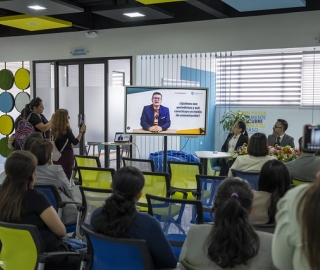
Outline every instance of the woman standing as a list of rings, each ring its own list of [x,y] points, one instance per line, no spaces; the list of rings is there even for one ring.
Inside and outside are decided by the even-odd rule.
[[[156,269],[172,268],[176,267],[177,261],[170,245],[164,234],[158,221],[153,217],[147,214],[138,212],[136,208],[136,203],[142,195],[142,191],[145,181],[143,174],[136,168],[128,166],[122,168],[116,172],[112,180],[111,186],[113,193],[105,202],[103,207],[97,208],[92,216],[93,231],[112,237],[121,238],[144,239],[147,243]]]
[[[242,155],[237,157],[237,158],[229,170],[228,176],[232,176],[232,169],[243,171],[254,172],[260,172],[261,168],[265,162],[269,160],[276,159],[275,155],[270,157],[266,135],[262,133],[254,133],[250,138],[247,149],[248,155]]]
[[[42,101],[39,97],[35,97],[37,98],[32,99],[30,103],[25,106],[25,119],[28,119],[29,116],[29,121],[34,127],[36,132],[40,132],[41,133],[43,138],[49,138],[50,136],[50,130],[52,123],[52,116],[49,122],[43,114],[44,108],[44,106]]]
[[[70,181],[72,174],[72,168],[74,164],[74,160],[73,145],[77,145],[81,139],[84,131],[86,130],[86,124],[81,126],[79,134],[75,137],[71,129],[69,121],[70,118],[67,110],[63,109],[58,109],[55,113],[53,118],[51,132],[57,148],[62,154],[59,160],[52,163],[62,166],[67,177]]]
[[[250,269],[274,269],[272,262],[271,253],[272,234],[255,231],[251,224],[248,216],[252,210],[252,206],[253,194],[250,186],[245,180],[238,178],[225,178],[217,189],[213,210],[215,214],[215,220],[214,224],[204,224],[191,226],[185,242],[184,242],[180,256],[180,261],[183,260],[190,264],[196,269],[200,270],[215,269],[235,269],[239,270]],[[185,269],[181,264],[179,269]]]
[[[248,142],[248,134],[246,130],[246,126],[245,122],[241,121],[237,121],[234,125],[232,131],[234,132],[229,133],[229,134],[222,147],[221,150],[223,152],[233,153],[237,148],[241,146],[245,143],[247,144]],[[229,169],[233,164],[235,160],[235,159],[231,160],[223,159],[223,158],[219,160],[219,165],[221,166],[220,175],[223,176],[227,176],[228,174]]]

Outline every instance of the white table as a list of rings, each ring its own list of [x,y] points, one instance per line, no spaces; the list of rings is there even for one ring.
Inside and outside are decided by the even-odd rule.
[[[120,146],[125,146],[134,144],[131,142],[124,143],[108,142],[104,142],[101,144],[108,146],[116,146],[116,166],[117,170],[120,169],[121,157],[120,150]]]
[[[200,158],[202,164],[203,174],[207,175],[207,159],[223,158],[227,158],[230,157],[231,154],[227,152],[209,151],[195,151],[196,156]]]

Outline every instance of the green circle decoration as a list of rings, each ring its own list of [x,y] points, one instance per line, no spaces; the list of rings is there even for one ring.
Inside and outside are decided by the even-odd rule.
[[[1,139],[0,142],[0,154],[4,157],[8,157],[9,155],[12,151],[12,150],[8,148],[8,137],[5,137]]]
[[[17,70],[14,77],[14,81],[17,88],[21,90],[25,90],[25,89],[29,88],[30,84],[30,73],[27,69],[21,68]]]
[[[4,90],[10,90],[12,87],[14,82],[14,78],[13,74],[10,70],[6,69],[2,69],[1,71],[0,69],[0,88]]]
[[[8,135],[12,133],[14,129],[14,122],[13,118],[9,115],[2,115],[0,118],[0,133],[4,135]]]

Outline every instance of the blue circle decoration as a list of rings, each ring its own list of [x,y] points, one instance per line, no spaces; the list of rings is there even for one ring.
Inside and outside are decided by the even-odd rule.
[[[0,94],[0,110],[5,113],[11,112],[13,110],[14,106],[14,98],[12,94],[7,92],[2,92],[4,93]]]

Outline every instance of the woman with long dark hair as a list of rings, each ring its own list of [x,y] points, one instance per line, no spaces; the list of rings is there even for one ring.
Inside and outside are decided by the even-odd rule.
[[[51,134],[55,142],[56,148],[60,151],[62,155],[58,161],[53,161],[54,164],[62,166],[67,177],[70,181],[72,174],[72,168],[74,164],[74,160],[73,145],[77,145],[81,139],[85,130],[86,130],[86,125],[83,124],[80,129],[79,134],[75,137],[70,126],[69,119],[69,112],[65,109],[59,109],[55,112],[52,124]]]
[[[237,148],[241,146],[245,143],[247,144],[248,142],[248,135],[245,122],[238,120],[234,125],[231,133],[229,133],[221,149],[222,152],[226,152],[233,153]],[[233,164],[235,160],[235,159],[228,160],[228,159],[221,158],[220,160],[219,158],[219,165],[221,166],[220,175],[223,176],[227,176],[228,174],[229,169]]]
[[[286,193],[286,194],[278,203],[277,208],[276,221],[277,225],[275,231],[272,248],[272,255],[275,266],[281,270],[291,269],[316,270],[320,270],[320,258],[319,254],[320,246],[320,216],[319,212],[320,206],[320,171],[315,181],[311,184],[298,185]]]
[[[26,151],[18,150],[11,153],[8,157],[5,163],[5,168],[6,176],[5,180],[0,188],[0,221],[13,223],[30,224],[34,225],[37,227],[44,242],[45,246],[47,252],[60,250],[62,243],[62,237],[66,235],[66,230],[58,215],[47,199],[44,194],[33,189],[34,185],[37,160],[33,154]]]
[[[28,120],[34,127],[36,132],[40,132],[44,138],[49,138],[50,134],[50,130],[52,123],[52,116],[49,122],[43,114],[44,109],[44,105],[43,102],[39,97],[35,97],[35,98],[31,100],[29,104],[26,104],[25,109],[25,119],[30,119]]]
[[[106,199],[104,206],[96,210],[92,218],[93,230],[98,233],[117,238],[125,238],[142,239],[146,240],[148,246],[156,269],[167,268],[172,268],[176,267],[177,261],[170,245],[164,234],[158,221],[153,217],[147,214],[139,213],[136,209],[136,203],[142,195],[142,190],[145,181],[142,173],[136,168],[128,166],[122,168],[116,172],[113,178],[111,187],[113,191],[113,195]]]
[[[273,269],[271,255],[271,249],[272,235],[264,232],[256,232],[250,223],[248,215],[252,209],[253,194],[250,186],[247,181],[240,178],[226,178],[217,189],[213,211],[215,214],[215,220],[214,224],[193,225],[190,229],[180,255],[180,261],[184,260],[197,269],[250,269]],[[184,269],[181,263],[179,268]]]
[[[276,156],[270,156],[267,141],[266,135],[263,133],[255,133],[250,137],[247,149],[248,155],[242,155],[237,157],[237,158],[231,167],[229,171],[228,176],[232,176],[232,172],[231,169],[242,170],[240,171],[256,172],[260,172],[261,168],[265,162],[269,160],[276,159]]]
[[[253,210],[250,216],[251,221],[256,224],[264,224],[268,223],[271,224],[275,223],[276,206],[278,201],[281,199],[290,188],[291,182],[289,172],[286,166],[282,161],[276,160],[270,160],[265,163],[262,167],[260,173],[258,185],[258,191],[253,191],[254,195],[253,204]]]

